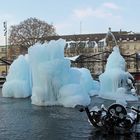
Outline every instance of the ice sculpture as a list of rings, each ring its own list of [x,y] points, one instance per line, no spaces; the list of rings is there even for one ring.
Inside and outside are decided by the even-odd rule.
[[[78,104],[79,105],[88,105],[90,102],[90,90],[97,89],[99,82],[94,82],[90,74],[89,70],[85,69],[72,68],[71,66],[70,60],[64,57],[64,48],[66,43],[64,39],[60,39],[56,41],[51,41],[48,43],[40,44],[36,44],[28,49],[28,60],[23,56],[21,56],[13,62],[9,70],[9,73],[3,86],[2,93],[4,97],[16,97],[20,98],[29,96],[31,95],[32,104],[43,106],[44,105],[62,105],[68,107],[73,107]]]
[[[106,69],[105,67],[105,72],[99,76],[100,86],[100,97],[108,99],[121,100],[129,101],[130,100],[136,100],[138,99],[136,95],[135,97],[135,91],[136,91],[133,85],[133,80],[134,80],[132,76],[129,72],[126,71],[126,63],[124,59],[120,54],[118,46],[117,46],[113,48],[113,52],[112,52],[107,60]]]

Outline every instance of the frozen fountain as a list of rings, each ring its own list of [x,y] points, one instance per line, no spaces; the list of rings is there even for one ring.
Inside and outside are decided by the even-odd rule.
[[[33,104],[42,106],[47,105],[62,105],[66,107],[73,107],[78,104],[81,105],[88,105],[90,102],[90,90],[95,90],[99,83],[93,80],[90,73],[88,69],[82,68],[83,69],[73,68],[69,65],[71,65],[70,60],[64,57],[64,48],[66,43],[65,40],[60,39],[57,41],[51,41],[47,44],[48,43],[42,44],[36,44],[28,49],[28,54],[25,56],[20,56],[14,61],[10,67],[8,75],[2,89],[2,93],[4,97],[8,97],[21,98],[31,96],[32,105]]]
[[[133,77],[130,73],[126,71],[126,63],[124,59],[120,54],[119,47],[117,46],[117,42],[114,36],[109,29],[109,31],[107,35],[107,38],[109,34],[110,35],[112,36],[116,46],[113,48],[113,52],[110,55],[107,60],[106,69],[105,67],[105,72],[99,76],[100,86],[100,91],[99,96],[103,98],[116,100],[119,101],[123,101],[138,100],[138,97],[134,95],[136,95],[136,91],[133,85],[133,81],[134,81]]]

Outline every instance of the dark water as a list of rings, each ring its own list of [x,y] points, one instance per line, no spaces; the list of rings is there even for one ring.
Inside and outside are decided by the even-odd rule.
[[[22,99],[4,98],[0,96],[0,140],[104,140],[109,139],[111,140],[116,139],[121,140],[128,139],[140,139],[140,137],[130,136],[110,135],[112,136],[105,135],[98,131],[96,129],[89,125],[86,114],[80,112],[76,109],[60,107],[61,106],[43,107],[39,107],[31,104],[30,98]],[[103,103],[110,104],[110,102],[106,102],[101,100],[97,100],[93,103],[99,102],[97,103],[99,104]]]

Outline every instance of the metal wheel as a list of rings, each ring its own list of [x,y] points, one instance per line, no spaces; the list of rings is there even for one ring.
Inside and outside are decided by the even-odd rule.
[[[123,105],[119,104],[115,104],[111,105],[108,109],[108,114],[112,116],[117,117],[122,120],[123,119],[125,119],[127,114],[127,110],[126,109]]]

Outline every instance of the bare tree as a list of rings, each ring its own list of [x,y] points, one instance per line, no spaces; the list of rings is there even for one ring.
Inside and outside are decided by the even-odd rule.
[[[12,46],[16,46],[21,47],[25,49],[26,47],[26,49],[31,46],[37,42],[41,39],[43,38],[47,38],[49,36],[56,35],[55,29],[53,25],[49,24],[44,21],[39,20],[39,19],[34,18],[30,18],[20,23],[19,25],[11,26],[10,31],[9,40],[9,44]]]

